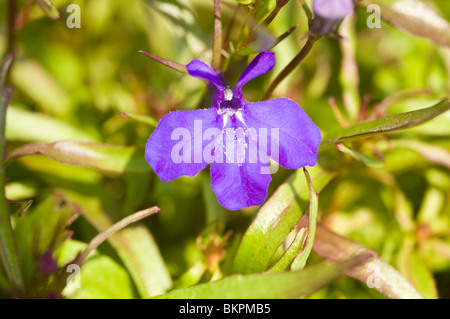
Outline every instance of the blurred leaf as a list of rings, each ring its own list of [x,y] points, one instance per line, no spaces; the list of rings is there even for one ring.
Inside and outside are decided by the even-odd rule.
[[[340,151],[347,154],[360,161],[366,165],[370,167],[372,167],[379,168],[384,167],[384,163],[381,159],[370,157],[342,144],[337,143],[336,146]]]
[[[158,120],[152,117],[148,116],[134,114],[130,113],[122,112],[120,115],[124,117],[129,118],[135,121],[152,126],[156,127],[157,123],[158,125]]]
[[[24,285],[23,276],[20,263],[15,236],[11,223],[9,206],[5,196],[5,189],[4,185],[5,181],[4,163],[6,146],[5,131],[6,111],[12,95],[12,89],[9,87],[4,87],[9,69],[13,61],[13,56],[10,54],[4,57],[0,66],[0,166],[0,252],[0,264],[8,279],[10,284],[16,293],[24,293]]]
[[[286,182],[282,184],[272,196],[262,207],[253,222],[246,231],[236,254],[234,264],[234,272],[239,273],[245,273],[262,272],[267,269],[272,258],[278,248],[289,234],[307,208],[309,197],[308,186],[305,180],[302,170],[297,170]],[[312,179],[316,189],[320,190],[332,179],[333,174],[326,172],[317,165],[311,169]]]
[[[36,1],[44,13],[50,18],[55,20],[60,18],[60,14],[58,10],[50,0],[36,0]]]
[[[109,243],[114,247],[127,268],[136,285],[141,297],[146,298],[159,294],[164,293],[172,284],[171,278],[167,270],[158,248],[151,234],[145,226],[141,225],[136,225],[119,231],[108,238]],[[103,211],[101,201],[94,193],[89,196],[84,196],[76,192],[66,190],[62,190],[64,196],[69,200],[80,207],[80,212],[85,219],[95,228],[100,232],[104,231],[113,224],[109,216]]]
[[[316,253],[330,261],[337,262],[360,255],[370,255],[371,257],[364,263],[358,267],[350,270],[347,274],[366,283],[369,288],[374,288],[391,298],[402,299],[422,299],[422,297],[410,283],[399,273],[391,266],[385,262],[373,251],[363,245],[352,240],[341,236],[328,229],[323,225],[318,222],[316,236],[313,249]]]
[[[152,8],[164,16],[176,26],[176,30],[181,33],[179,38],[184,38],[189,48],[196,54],[202,54],[206,48],[204,44],[205,40],[205,37],[197,21],[198,19],[190,7],[189,7],[183,2],[176,0],[165,1],[157,0],[145,0]],[[213,18],[212,14],[210,18]]]
[[[437,298],[437,293],[434,278],[427,266],[423,262],[415,249],[414,239],[408,235],[404,240],[397,257],[398,268],[406,278],[415,285],[418,291],[426,298]]]
[[[91,136],[84,131],[68,123],[58,119],[39,113],[31,112],[11,106],[7,110],[6,134],[7,140],[15,140],[37,142],[54,142],[58,140],[70,140],[87,141],[91,142],[98,141],[98,138]]]
[[[63,297],[79,299],[119,299],[134,298],[133,285],[131,280],[125,269],[109,257],[98,252],[94,251],[80,270],[76,277],[69,281],[63,292]],[[67,263],[74,259],[78,253],[85,249],[86,244],[75,240],[67,240],[54,252],[60,266],[68,266]],[[63,270],[68,275],[75,274],[68,268]]]
[[[164,295],[156,297],[160,299],[257,299],[284,299],[306,297],[340,276],[343,272],[348,271],[358,265],[364,260],[365,256],[361,256],[339,263],[329,263],[325,262],[312,266],[308,267],[301,271],[293,272],[286,272],[270,274],[233,275],[214,282],[202,284],[187,288],[172,291]]]
[[[39,258],[48,251],[52,252],[67,239],[69,238],[70,233],[66,228],[68,224],[76,214],[76,207],[64,204],[62,198],[52,195],[47,197],[37,206],[33,207],[29,213],[16,220],[16,225],[15,230],[20,250],[21,262],[26,286],[29,291],[28,297],[32,298],[41,297],[39,294],[44,293],[35,287],[41,287],[44,283],[35,280],[44,280],[35,274],[40,272],[38,265]],[[32,295],[37,293],[38,295]]]
[[[362,8],[366,9],[368,5],[373,4],[378,5],[381,10],[381,17],[390,24],[398,28],[419,36],[429,39],[439,45],[450,46],[450,34],[448,31],[450,28],[450,24],[422,1],[414,0],[362,0],[357,4]]]
[[[415,140],[405,140],[407,139],[401,140],[396,139],[389,142],[392,147],[407,148],[412,150],[418,153],[430,161],[434,163],[442,165],[450,169],[450,152],[442,147],[428,143]]]
[[[450,103],[448,99],[444,99],[435,105],[430,107],[409,112],[390,115],[384,118],[372,121],[359,123],[327,137],[322,143],[337,143],[359,139],[381,134],[389,133],[419,125],[432,119],[450,109]]]
[[[149,172],[152,170],[145,160],[143,152],[133,147],[116,146],[107,144],[93,143],[70,141],[63,141],[50,144],[34,143],[21,146],[9,152],[6,161],[20,157],[41,154],[60,162],[73,165],[96,168],[105,171],[118,173],[131,172]]]
[[[342,96],[347,113],[352,121],[357,119],[360,108],[361,102],[359,94],[359,72],[356,58],[357,38],[355,24],[355,17],[351,16],[343,21],[339,29],[339,33],[346,41],[340,41],[340,44],[342,55],[341,67],[339,75],[339,79],[342,89]]]
[[[11,74],[11,80],[14,86],[18,91],[22,91],[32,99],[37,102],[40,108],[44,111],[54,115],[66,118],[69,118],[72,105],[72,100],[70,96],[43,66],[34,61],[24,60],[14,64]]]

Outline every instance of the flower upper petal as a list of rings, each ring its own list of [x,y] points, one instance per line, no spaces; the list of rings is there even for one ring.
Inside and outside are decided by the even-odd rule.
[[[148,140],[146,145],[145,154],[146,159],[160,179],[167,182],[182,176],[188,176],[192,177],[208,165],[211,157],[203,156],[203,150],[208,141],[203,141],[203,137],[205,132],[209,127],[220,131],[221,125],[217,113],[214,109],[200,110],[178,111],[166,114],[161,120],[157,127]]]
[[[186,66],[188,72],[192,77],[196,77],[201,78],[210,82],[216,87],[221,94],[223,94],[224,88],[223,90],[223,86],[219,77],[213,69],[208,65],[202,61],[195,59],[188,64]]]
[[[236,92],[240,93],[242,88],[246,83],[255,78],[263,74],[269,72],[273,68],[275,64],[274,53],[270,52],[262,52],[255,57],[255,58],[247,67],[243,72],[240,77],[237,83],[236,88]]]
[[[267,128],[267,143],[264,149],[270,157],[284,167],[290,169],[300,168],[306,166],[314,166],[317,161],[317,151],[321,141],[321,136],[318,128],[305,113],[302,108],[293,101],[286,98],[277,99],[253,103],[246,103],[243,110],[243,115],[245,119],[247,126],[258,130],[262,128]],[[279,154],[272,154],[272,149],[276,149],[278,145]],[[265,145],[259,141],[259,148]],[[258,134],[261,139],[262,135]]]

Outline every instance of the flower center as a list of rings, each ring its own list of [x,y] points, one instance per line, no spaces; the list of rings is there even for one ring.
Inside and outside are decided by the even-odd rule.
[[[240,100],[236,95],[232,88],[228,86],[224,86],[224,100],[220,102],[219,111],[220,114],[227,113],[228,115],[232,115],[233,114],[238,110],[242,108],[242,104]]]

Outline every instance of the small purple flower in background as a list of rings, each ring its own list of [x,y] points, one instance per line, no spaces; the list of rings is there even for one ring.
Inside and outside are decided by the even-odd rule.
[[[47,251],[41,255],[38,261],[37,267],[40,272],[45,275],[49,275],[53,273],[58,269],[58,265],[56,260],[53,257],[52,251],[49,250]]]
[[[265,200],[271,178],[268,157],[287,169],[295,169],[307,166],[315,166],[317,159],[317,150],[321,140],[321,136],[318,128],[298,105],[290,99],[282,98],[253,103],[245,102],[241,88],[252,79],[271,70],[275,64],[274,53],[262,52],[248,66],[241,75],[234,90],[210,67],[202,61],[194,60],[185,67],[191,76],[201,78],[210,82],[216,89],[210,109],[181,111],[171,112],[164,116],[147,142],[145,155],[146,159],[160,179],[167,182],[182,176],[193,176],[210,164],[211,186],[222,206],[231,210],[262,204]]]
[[[334,31],[345,17],[354,13],[354,5],[352,0],[313,0],[312,6],[314,14],[314,17],[312,21],[311,30],[316,33],[320,35],[324,35]]]

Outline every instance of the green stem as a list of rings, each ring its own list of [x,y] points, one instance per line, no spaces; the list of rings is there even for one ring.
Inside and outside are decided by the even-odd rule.
[[[292,72],[307,55],[311,50],[315,42],[318,38],[313,35],[308,37],[308,39],[304,46],[300,51],[293,59],[280,73],[274,80],[266,92],[264,99],[268,99],[278,85]]]

